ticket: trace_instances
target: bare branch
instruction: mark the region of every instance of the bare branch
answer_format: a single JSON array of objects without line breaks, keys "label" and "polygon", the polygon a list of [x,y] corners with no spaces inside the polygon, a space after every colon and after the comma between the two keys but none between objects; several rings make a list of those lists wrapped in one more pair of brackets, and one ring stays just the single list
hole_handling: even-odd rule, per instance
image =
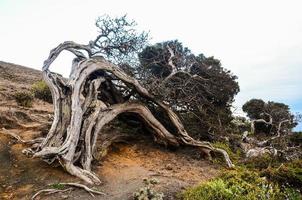
[{"label": "bare branch", "polygon": [[4,128],[3,127],[1,132],[6,135],[8,135],[14,138],[19,142],[24,144],[28,144],[32,145],[37,143],[41,143],[45,138],[38,138],[31,140],[25,140],[23,139],[18,135],[12,131],[9,131]]},{"label": "bare branch", "polygon": [[284,120],[283,120],[280,122],[279,123],[277,131],[277,137],[280,137],[281,133],[281,129],[283,124],[287,122],[290,122],[290,120],[288,119]]}]

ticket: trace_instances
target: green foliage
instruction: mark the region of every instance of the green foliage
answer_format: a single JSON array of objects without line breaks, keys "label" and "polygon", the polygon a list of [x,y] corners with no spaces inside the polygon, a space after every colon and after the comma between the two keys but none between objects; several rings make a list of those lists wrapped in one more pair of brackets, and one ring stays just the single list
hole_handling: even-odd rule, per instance
[{"label": "green foliage", "polygon": [[263,113],[265,109],[265,105],[266,103],[261,99],[252,99],[248,101],[242,106],[242,110],[247,113],[247,116],[252,119],[257,119],[261,118],[261,113]]},{"label": "green foliage", "polygon": [[269,168],[263,171],[262,174],[269,178],[272,181],[278,182],[278,183],[282,184],[286,183],[291,186],[299,188],[302,188],[302,159],[298,160],[296,160],[289,163],[281,164],[281,166],[277,168]]},{"label": "green foliage", "polygon": [[163,200],[163,196],[164,197],[163,193],[156,192],[153,188],[154,186],[155,185],[159,183],[157,179],[144,179],[144,181],[145,187],[139,189],[139,191],[134,193],[134,200]]},{"label": "green foliage", "polygon": [[44,101],[49,102],[47,103],[52,103],[52,95],[50,90],[48,86],[45,82],[46,81],[39,81],[35,83],[32,86],[32,91],[35,97]]},{"label": "green foliage", "polygon": [[204,199],[209,200],[213,199],[217,200],[222,199],[228,200],[226,199],[231,199],[233,195],[232,191],[228,188],[226,184],[223,180],[219,178],[211,181],[205,184],[203,184],[197,187],[187,190],[184,194],[183,199],[188,200],[195,200]]},{"label": "green foliage", "polygon": [[284,189],[285,199],[292,200],[301,200],[302,198],[301,191],[297,189],[287,187]]},{"label": "green foliage", "polygon": [[[213,146],[217,148],[220,148],[226,151],[230,157],[230,159],[233,161],[231,162],[237,163],[239,160],[241,156],[241,153],[239,149],[235,152],[230,148],[229,144],[222,142],[216,142],[212,144],[214,145]],[[222,162],[224,162],[223,160]]]},{"label": "green foliage", "polygon": [[[213,57],[205,57],[203,54],[195,55],[187,47],[183,46],[181,42],[174,40],[172,41],[167,41],[148,46],[139,53],[139,57],[140,65],[137,70],[137,74],[143,85],[153,94],[159,99],[164,101],[181,116],[183,122],[186,129],[190,131],[190,135],[198,139],[205,139],[212,140],[205,137],[211,137],[216,134],[222,134],[229,132],[228,128],[233,115],[230,108],[235,96],[239,91],[239,87],[236,76],[228,70],[222,67],[220,60]],[[172,60],[175,71],[173,72],[171,65]],[[174,56],[171,56],[173,51]]]},{"label": "green foliage", "polygon": [[241,134],[245,132],[245,131],[249,132],[251,128],[251,122],[244,117],[239,116],[235,116],[233,120],[231,122],[232,130],[234,134],[236,134],[243,135]]},{"label": "green foliage", "polygon": [[298,191],[288,188],[283,189],[276,184],[273,184],[268,181],[260,176],[259,173],[241,168],[237,168],[234,170],[226,171],[219,177],[208,182],[202,184],[196,187],[187,190],[182,194],[183,200],[201,200],[199,199],[208,200],[256,200],[260,199],[265,200],[277,200],[290,199],[294,200],[298,199],[302,197]]},{"label": "green foliage", "polygon": [[16,92],[14,95],[14,97],[16,101],[19,106],[30,107],[32,107],[33,99],[34,99],[32,93],[31,93],[27,91],[19,91],[21,92]]},{"label": "green foliage", "polygon": [[259,169],[257,170],[267,169],[268,167],[272,167],[276,166],[281,163],[277,160],[277,158],[267,153],[261,156],[250,158],[244,161],[243,162],[244,166],[250,169]]},{"label": "green foliage", "polygon": [[302,132],[294,132],[290,137],[290,141],[295,145],[302,145]]},{"label": "green foliage", "polygon": [[62,190],[65,188],[65,185],[58,183],[56,184],[49,185],[53,188],[53,189]]},{"label": "green foliage", "polygon": [[289,121],[282,124],[282,129],[284,132],[288,132],[297,125],[297,121],[296,116],[291,113],[290,110],[289,106],[283,103],[275,102],[271,101],[265,102],[263,100],[259,99],[252,99],[248,101],[242,106],[242,110],[247,113],[247,116],[252,120],[259,119],[263,119],[268,122],[270,120],[269,117],[270,115],[272,119],[272,125],[267,125],[263,123],[260,122],[255,124],[255,132],[258,133],[264,133],[269,134],[272,132],[276,134],[280,122],[285,120],[289,120]]}]

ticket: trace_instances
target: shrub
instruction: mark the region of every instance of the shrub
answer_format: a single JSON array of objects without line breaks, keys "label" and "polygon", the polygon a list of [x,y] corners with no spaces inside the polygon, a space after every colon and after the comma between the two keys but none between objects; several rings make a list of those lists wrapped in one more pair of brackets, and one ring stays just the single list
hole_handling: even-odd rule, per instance
[{"label": "shrub", "polygon": [[270,183],[268,180],[260,176],[259,173],[242,168],[237,168],[234,170],[224,172],[221,176],[208,182],[202,184],[196,187],[187,189],[182,195],[183,200],[201,200],[199,199],[208,200],[257,200],[259,199],[266,200],[293,199],[291,200],[299,199],[302,197],[300,193],[294,189],[288,188],[282,188],[277,184]]},{"label": "shrub", "polygon": [[214,147],[222,149],[226,151],[230,157],[230,159],[233,161],[231,162],[237,163],[239,161],[241,154],[240,150],[238,150],[235,152],[233,151],[227,143],[221,142],[217,142],[213,143],[213,145]]},{"label": "shrub", "polygon": [[302,159],[298,160],[296,160],[289,163],[282,164],[280,167],[276,168],[269,168],[263,171],[262,174],[263,175],[267,176],[271,181],[274,181],[279,183],[282,184],[286,183],[293,187],[302,188]]},{"label": "shrub", "polygon": [[140,188],[138,192],[136,192],[133,194],[134,198],[134,200],[163,200],[164,195],[162,194],[164,193],[157,192],[153,189],[154,185],[158,183],[158,181],[157,179],[153,179],[147,180],[149,179],[144,179],[144,181],[145,187]]},{"label": "shrub", "polygon": [[301,191],[297,189],[291,188],[287,188],[289,187],[285,188],[284,193],[285,195],[283,196],[287,197],[284,199],[291,200],[301,200],[302,198]]},{"label": "shrub", "polygon": [[186,200],[195,200],[204,199],[209,200],[214,199],[216,200],[223,199],[227,200],[232,198],[233,194],[233,193],[227,186],[225,182],[221,179],[216,179],[204,184],[203,184],[197,187],[187,190],[184,194],[183,199]]},{"label": "shrub", "polygon": [[301,145],[302,143],[302,132],[294,132],[290,137],[290,141],[295,145]]},{"label": "shrub", "polygon": [[249,158],[242,162],[241,164],[244,164],[244,166],[250,169],[256,169],[261,170],[266,169],[270,167],[274,167],[278,165],[280,165],[280,163],[277,157],[273,157],[273,156],[267,153],[266,153],[262,155],[261,156]]},{"label": "shrub", "polygon": [[30,107],[32,106],[33,101],[34,97],[33,99],[33,94],[27,91],[22,91],[20,92],[16,92],[14,95],[14,97],[16,101],[19,106]]},{"label": "shrub", "polygon": [[32,91],[35,97],[44,101],[49,102],[47,103],[52,103],[52,95],[50,90],[48,86],[45,82],[46,81],[39,81],[35,83],[32,86]]},{"label": "shrub", "polygon": [[54,189],[61,190],[65,189],[65,185],[58,183],[53,184],[49,185]]}]

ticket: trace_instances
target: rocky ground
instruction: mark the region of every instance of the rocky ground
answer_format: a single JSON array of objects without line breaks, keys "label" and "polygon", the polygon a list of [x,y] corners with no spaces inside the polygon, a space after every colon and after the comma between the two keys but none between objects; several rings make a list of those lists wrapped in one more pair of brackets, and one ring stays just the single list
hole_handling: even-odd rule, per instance
[{"label": "rocky ground", "polygon": [[[16,91],[25,90],[30,90],[32,84],[41,79],[41,73],[40,71],[0,61],[0,177],[0,199],[30,199],[35,192],[41,189],[48,188],[50,184],[56,184],[60,182],[80,182],[80,180],[69,175],[60,166],[51,166],[44,162],[38,159],[28,158],[20,152],[27,146],[17,143],[16,140],[4,134],[4,132],[9,131],[20,136],[24,139],[32,139],[38,137],[45,136],[52,120],[52,105],[39,100],[35,100],[32,108],[19,107],[14,100],[13,95]],[[187,187],[209,179],[215,177],[219,171],[219,167],[199,157],[200,156],[190,149],[186,149],[170,150],[151,142],[152,138],[147,135],[139,139],[126,143],[115,144],[105,158],[94,163],[94,172],[99,176],[102,181],[101,186],[95,186],[98,190],[103,191],[106,195],[97,196],[94,198],[84,191],[77,189],[63,193],[44,196],[42,195],[38,198],[45,199],[130,199],[135,191],[144,186],[143,181],[144,178],[156,178],[160,182],[155,186],[155,190],[165,193],[165,199],[175,199],[177,194],[182,190]]]}]

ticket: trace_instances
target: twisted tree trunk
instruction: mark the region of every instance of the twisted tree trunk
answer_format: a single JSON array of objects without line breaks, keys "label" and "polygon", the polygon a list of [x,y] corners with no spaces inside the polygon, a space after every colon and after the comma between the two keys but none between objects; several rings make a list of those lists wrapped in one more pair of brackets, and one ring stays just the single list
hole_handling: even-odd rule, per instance
[{"label": "twisted tree trunk", "polygon": [[[157,142],[175,146],[186,145],[194,146],[210,155],[211,150],[212,151],[222,154],[228,166],[232,167],[233,165],[228,155],[224,150],[215,148],[208,142],[197,141],[189,136],[179,118],[167,105],[157,100],[134,78],[126,74],[122,69],[99,56],[93,56],[88,45],[80,45],[73,42],[64,42],[50,52],[49,58],[45,62],[43,68],[43,78],[50,88],[52,93],[54,106],[54,119],[48,134],[41,144],[36,148],[31,150],[34,157],[39,157],[50,163],[57,159],[67,172],[82,179],[88,183],[100,183],[99,179],[91,170],[91,165],[96,149],[96,142],[101,140],[101,151],[105,151],[114,142],[127,137],[123,134],[119,135],[115,134],[105,134],[101,131],[103,127],[122,113],[133,113],[137,115],[141,121],[153,131]],[[63,50],[67,50],[75,54],[76,58],[74,59],[70,76],[67,80],[49,70],[51,64]],[[176,131],[169,131],[152,113],[146,104],[152,105],[164,111],[169,118],[171,123]],[[132,91],[137,96],[132,98],[126,97],[117,87],[117,82]],[[80,50],[88,52],[88,59]]]}]

